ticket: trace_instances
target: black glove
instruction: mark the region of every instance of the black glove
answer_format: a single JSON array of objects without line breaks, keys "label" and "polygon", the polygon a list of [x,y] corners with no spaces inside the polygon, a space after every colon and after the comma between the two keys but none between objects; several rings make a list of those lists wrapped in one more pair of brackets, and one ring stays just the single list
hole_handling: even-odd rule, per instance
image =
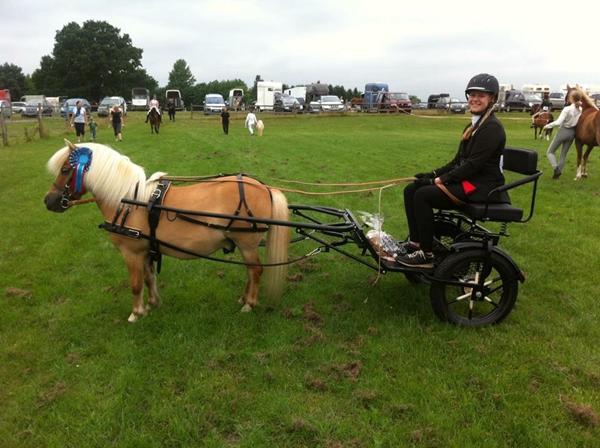
[{"label": "black glove", "polygon": [[432,172],[428,172],[426,173],[418,173],[413,176],[417,178],[417,179],[430,178],[435,178],[435,174]]},{"label": "black glove", "polygon": [[432,177],[420,177],[422,178],[417,178],[414,182],[414,184],[419,186],[432,185],[434,184],[434,178]]}]

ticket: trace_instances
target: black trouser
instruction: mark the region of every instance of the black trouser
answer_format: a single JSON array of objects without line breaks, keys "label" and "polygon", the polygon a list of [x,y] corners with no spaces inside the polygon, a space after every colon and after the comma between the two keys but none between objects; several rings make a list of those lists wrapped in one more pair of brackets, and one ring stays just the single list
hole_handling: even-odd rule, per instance
[{"label": "black trouser", "polygon": [[[405,209],[409,230],[409,234],[410,240],[420,244],[420,248],[426,252],[431,252],[433,244],[434,230],[433,209],[457,209],[456,204],[440,189],[434,185],[421,186],[411,183],[404,190],[404,199]],[[458,185],[446,187],[457,197],[462,200],[467,199]]]},{"label": "black trouser", "polygon": [[229,121],[227,120],[228,121],[223,120],[222,123],[223,130],[225,134],[228,134],[229,125]]}]

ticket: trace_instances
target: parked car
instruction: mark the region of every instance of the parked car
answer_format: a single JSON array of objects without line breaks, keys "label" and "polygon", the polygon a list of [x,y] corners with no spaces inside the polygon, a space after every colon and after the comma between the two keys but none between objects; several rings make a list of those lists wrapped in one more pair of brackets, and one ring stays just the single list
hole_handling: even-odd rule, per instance
[{"label": "parked car", "polygon": [[15,114],[20,114],[25,110],[26,104],[25,102],[12,102],[12,112]]},{"label": "parked car", "polygon": [[226,107],[224,99],[221,94],[206,94],[204,102],[204,115],[215,114],[220,114]]},{"label": "parked car", "polygon": [[276,93],[275,95],[274,110],[280,112],[293,112],[302,110],[302,107],[298,99],[288,94],[282,93],[283,94]]},{"label": "parked car", "polygon": [[447,93],[441,93],[439,94],[435,94],[429,95],[427,103],[428,105],[427,109],[433,109],[437,108],[437,104],[441,98],[448,98],[451,96]]},{"label": "parked car", "polygon": [[12,109],[10,104],[8,101],[4,100],[0,100],[0,108],[2,111],[2,115],[6,118],[10,118],[12,113]]},{"label": "parked car", "polygon": [[315,101],[311,101],[309,107],[311,112],[318,112],[322,111],[326,112],[333,111],[342,111],[345,109],[344,105],[338,97],[334,95],[322,95],[319,99]]},{"label": "parked car", "polygon": [[81,98],[70,98],[63,102],[60,108],[60,116],[64,118],[71,115],[75,110],[75,106],[77,101],[81,101],[83,106],[86,110],[88,114],[91,112],[91,106],[87,99]]},{"label": "parked car", "polygon": [[26,102],[25,107],[21,114],[24,117],[36,117],[38,114],[38,107],[41,105],[42,110],[41,111],[42,116],[52,116],[53,111],[52,107],[48,101],[44,99],[42,100],[34,100]]},{"label": "parked car", "polygon": [[98,116],[108,116],[111,110],[115,104],[122,110],[124,115],[128,114],[127,113],[127,107],[126,102],[123,97],[117,96],[113,96],[109,97],[104,97],[98,106],[97,111]]},{"label": "parked car", "polygon": [[468,103],[457,98],[453,98],[450,100],[449,107],[449,111],[453,113],[458,113],[465,114],[468,109]]},{"label": "parked car", "polygon": [[552,104],[552,110],[561,109],[565,106],[566,98],[564,93],[562,92],[551,92],[549,95],[549,99]]},{"label": "parked car", "polygon": [[378,107],[380,112],[398,112],[402,111],[404,112],[411,113],[412,109],[412,104],[409,97],[408,93],[402,92],[379,92],[377,99]]},{"label": "parked car", "polygon": [[510,91],[505,101],[504,110],[507,112],[518,110],[525,112],[529,110],[530,112],[534,104],[541,105],[542,101],[541,95],[537,93],[524,93],[520,91],[514,90]]}]

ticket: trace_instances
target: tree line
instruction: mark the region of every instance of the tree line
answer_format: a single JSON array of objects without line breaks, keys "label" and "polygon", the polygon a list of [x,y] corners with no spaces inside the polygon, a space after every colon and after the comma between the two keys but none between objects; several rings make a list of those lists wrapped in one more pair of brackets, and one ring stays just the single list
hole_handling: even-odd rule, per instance
[{"label": "tree line", "polygon": [[[122,96],[129,99],[132,87],[146,87],[161,100],[166,89],[179,89],[186,104],[201,104],[207,93],[220,93],[226,98],[232,88],[242,88],[250,101],[256,99],[256,81],[261,77],[257,75],[254,86],[250,88],[241,79],[219,80],[197,83],[190,68],[184,59],[178,59],[169,74],[169,80],[166,86],[159,87],[158,83],[142,66],[141,61],[143,50],[134,46],[129,35],[106,22],[89,20],[81,25],[72,21],[56,32],[52,55],[45,55],[41,58],[40,66],[29,75],[24,74],[21,67],[8,62],[0,65],[0,88],[10,89],[12,98],[18,99],[27,94],[43,94],[50,96],[83,97],[93,101],[99,101],[106,95]],[[329,85],[329,93],[348,99],[361,94],[357,89],[347,89],[343,86]]]}]

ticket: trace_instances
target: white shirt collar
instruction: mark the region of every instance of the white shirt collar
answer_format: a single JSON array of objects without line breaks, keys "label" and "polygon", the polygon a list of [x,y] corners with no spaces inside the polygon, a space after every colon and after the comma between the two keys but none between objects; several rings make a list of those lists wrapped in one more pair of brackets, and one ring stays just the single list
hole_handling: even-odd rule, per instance
[{"label": "white shirt collar", "polygon": [[476,126],[475,125],[481,117],[481,115],[472,115],[471,119],[472,123],[472,126]]}]

